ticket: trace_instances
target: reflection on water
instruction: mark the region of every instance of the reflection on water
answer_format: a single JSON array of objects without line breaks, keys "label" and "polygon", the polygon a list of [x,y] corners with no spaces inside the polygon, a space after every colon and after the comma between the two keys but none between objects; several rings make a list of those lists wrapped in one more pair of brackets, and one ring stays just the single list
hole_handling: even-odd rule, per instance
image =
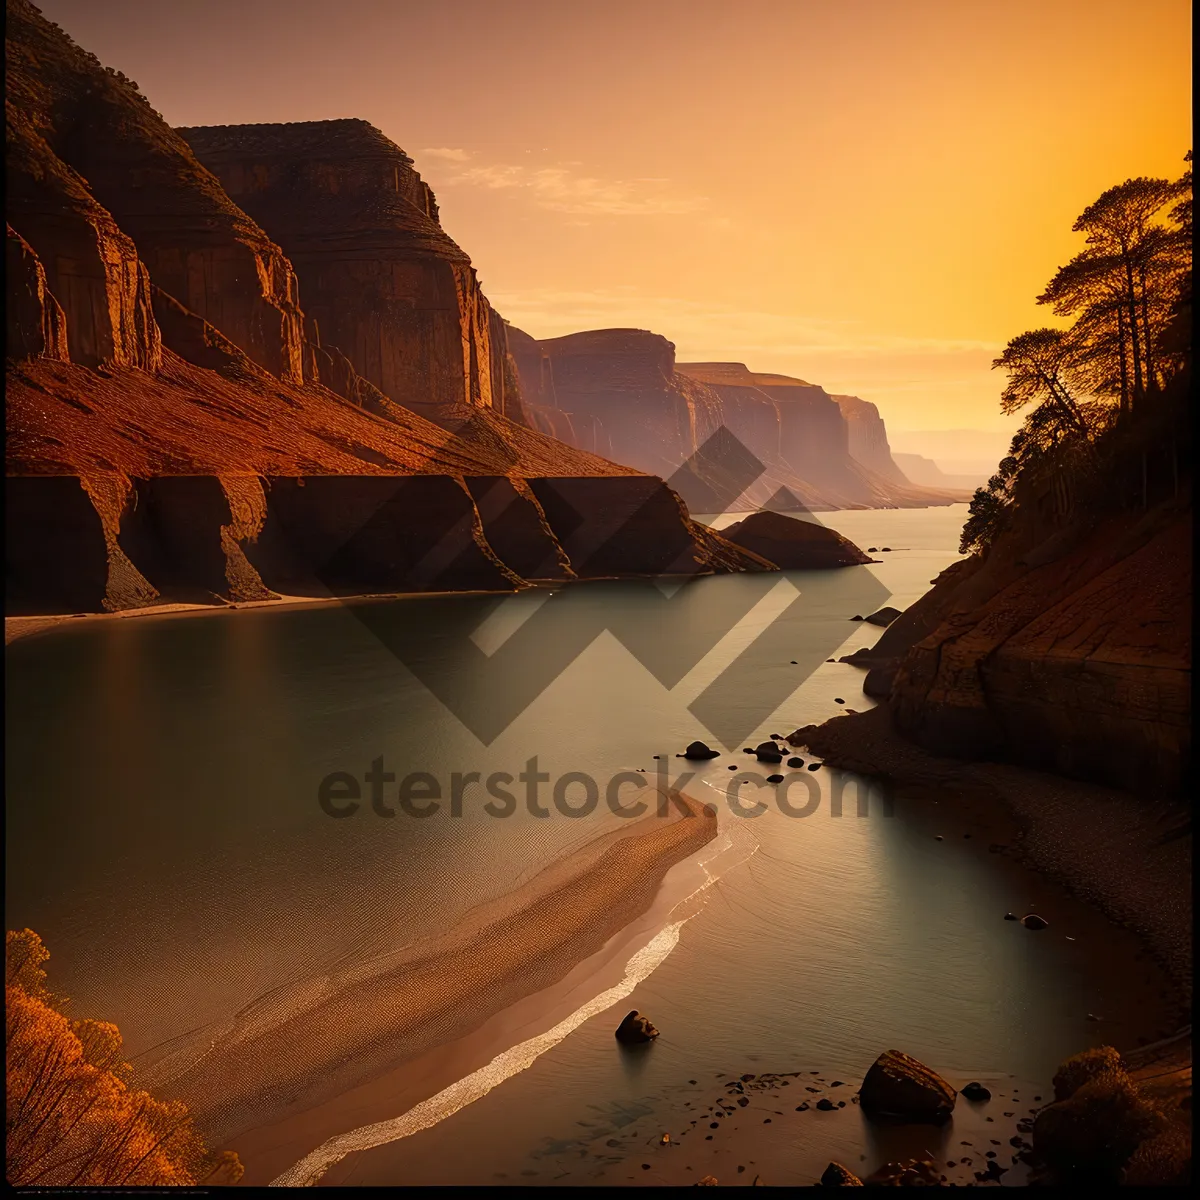
[{"label": "reflection on water", "polygon": [[[51,950],[52,986],[71,997],[76,1012],[117,1021],[134,1056],[213,1025],[274,990],[388,953],[441,929],[620,820],[602,804],[587,818],[537,817],[522,802],[508,819],[489,818],[480,782],[464,784],[460,814],[378,817],[365,800],[353,817],[332,820],[317,803],[320,781],[333,772],[431,772],[449,795],[452,773],[520,773],[532,757],[551,780],[571,770],[605,781],[618,771],[685,766],[673,757],[692,738],[723,739],[697,715],[696,698],[720,696],[720,723],[747,744],[835,714],[842,706],[867,707],[857,669],[828,662],[879,635],[849,621],[868,572],[883,603],[906,607],[955,556],[963,508],[821,514],[861,545],[893,546],[877,567],[772,576],[769,590],[749,575],[701,580],[669,606],[653,584],[596,583],[529,598],[457,597],[397,601],[355,614],[339,607],[191,618],[107,622],[13,645],[7,654],[8,925],[37,929]],[[853,1074],[892,1044],[946,1067],[1042,1076],[1056,1059],[1096,1038],[1086,1012],[1120,1015],[1130,1006],[1093,967],[1101,944],[1115,957],[1133,952],[1111,929],[993,856],[967,849],[951,813],[831,818],[825,803],[811,819],[791,820],[773,809],[752,822],[760,852],[724,877],[671,953],[629,998],[663,1029],[662,1039],[636,1063],[613,1052],[609,1015],[586,1022],[522,1073],[433,1129],[338,1164],[360,1182],[445,1178],[448,1139],[469,1135],[480,1149],[473,1178],[520,1170],[592,1113],[666,1104],[682,1081],[723,1070],[812,1066]],[[524,688],[508,719],[475,734],[454,715],[473,695]],[[1034,936],[999,917],[1037,902],[1060,913],[1047,934]],[[573,652],[567,669],[538,675],[538,653],[566,644]],[[672,676],[654,646],[690,646],[690,660]],[[728,753],[701,773],[718,787],[731,760]],[[418,679],[432,670],[444,681],[439,700]],[[401,637],[410,671],[386,646]]]}]

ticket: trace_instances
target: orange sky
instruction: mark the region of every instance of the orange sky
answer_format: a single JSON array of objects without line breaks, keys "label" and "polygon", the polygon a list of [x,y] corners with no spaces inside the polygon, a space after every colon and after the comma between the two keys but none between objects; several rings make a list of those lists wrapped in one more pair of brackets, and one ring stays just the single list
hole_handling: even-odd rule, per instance
[{"label": "orange sky", "polygon": [[1104,187],[1136,174],[1179,175],[1190,140],[1190,5],[1181,0],[376,0],[43,0],[41,8],[86,48],[132,77],[169,121],[179,125],[362,116],[406,149],[437,192],[446,229],[473,258],[488,295],[504,316],[538,337],[603,326],[639,326],[669,336],[682,359],[734,359],[875,400],[893,430],[1012,428],[996,411],[1000,380],[987,366],[1009,336],[1049,318],[1032,300],[1055,268],[1079,248],[1071,221]]}]

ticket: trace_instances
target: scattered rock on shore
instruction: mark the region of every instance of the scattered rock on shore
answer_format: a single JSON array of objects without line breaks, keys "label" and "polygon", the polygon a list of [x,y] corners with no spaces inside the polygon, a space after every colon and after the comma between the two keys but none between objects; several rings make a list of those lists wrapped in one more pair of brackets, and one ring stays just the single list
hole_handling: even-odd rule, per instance
[{"label": "scattered rock on shore", "polygon": [[719,752],[708,747],[705,742],[698,740],[689,744],[684,753],[683,758],[690,760],[705,760],[714,758],[719,756]]},{"label": "scattered rock on shore", "polygon": [[627,1044],[640,1044],[648,1042],[659,1036],[659,1031],[646,1017],[637,1010],[631,1010],[620,1024],[615,1035],[618,1041]]},{"label": "scattered rock on shore", "polygon": [[894,1049],[880,1055],[867,1073],[860,1090],[860,1102],[863,1110],[869,1113],[902,1117],[917,1121],[941,1121],[948,1117],[954,1108],[957,1093],[947,1082],[915,1058]]},{"label": "scattered rock on shore", "polygon": [[991,1099],[991,1091],[977,1081],[972,1081],[963,1087],[961,1091],[962,1096],[967,1099],[973,1101],[986,1101]]},{"label": "scattered rock on shore", "polygon": [[928,1159],[922,1160],[910,1159],[897,1162],[888,1162],[867,1177],[863,1183],[867,1185],[918,1186],[938,1186],[942,1181],[932,1160]]},{"label": "scattered rock on shore", "polygon": [[820,1186],[863,1186],[861,1179],[839,1162],[831,1161],[821,1176],[820,1181]]}]

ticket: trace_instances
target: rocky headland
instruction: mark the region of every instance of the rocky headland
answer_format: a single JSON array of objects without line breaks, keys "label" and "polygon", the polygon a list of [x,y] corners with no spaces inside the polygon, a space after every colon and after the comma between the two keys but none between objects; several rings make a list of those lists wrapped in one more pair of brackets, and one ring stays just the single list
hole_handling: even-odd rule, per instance
[{"label": "rocky headland", "polygon": [[692,520],[678,495],[660,480],[556,440],[523,424],[503,324],[484,297],[468,258],[440,227],[435,199],[402,150],[363,120],[174,131],[125,76],[102,66],[26,0],[7,4],[7,509],[9,614],[117,611],[172,602],[216,604],[293,596],[516,588],[531,581],[771,569]]}]

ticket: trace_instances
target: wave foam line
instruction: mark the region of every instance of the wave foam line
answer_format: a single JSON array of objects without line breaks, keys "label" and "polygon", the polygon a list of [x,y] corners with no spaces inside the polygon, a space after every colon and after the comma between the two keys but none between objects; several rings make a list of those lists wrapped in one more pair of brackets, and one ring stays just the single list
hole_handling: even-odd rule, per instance
[{"label": "wave foam line", "polygon": [[[315,1186],[330,1167],[350,1153],[369,1150],[428,1129],[484,1096],[510,1077],[532,1066],[539,1056],[557,1045],[578,1027],[627,996],[659,966],[679,943],[681,929],[690,916],[665,927],[627,961],[622,981],[593,998],[549,1030],[504,1051],[483,1067],[397,1117],[356,1129],[327,1140],[268,1184],[273,1187]],[[685,903],[714,884],[719,876],[710,873],[706,864],[733,846],[727,833],[715,853],[700,861],[707,880],[680,903]]]}]

